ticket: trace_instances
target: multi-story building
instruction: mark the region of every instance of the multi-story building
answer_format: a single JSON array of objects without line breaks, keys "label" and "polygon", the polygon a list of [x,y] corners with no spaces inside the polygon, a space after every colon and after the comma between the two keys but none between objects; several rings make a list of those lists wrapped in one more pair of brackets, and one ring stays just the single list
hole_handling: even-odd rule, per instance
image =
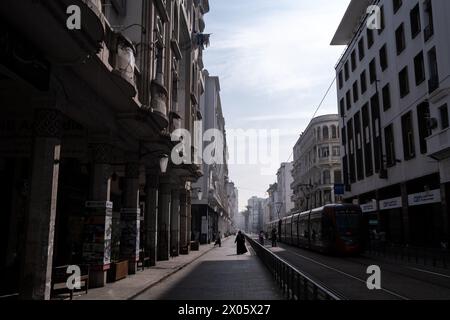
[{"label": "multi-story building", "polygon": [[279,211],[281,218],[285,217],[290,215],[291,211],[294,207],[292,200],[293,190],[292,192],[291,186],[293,179],[292,173],[293,167],[293,162],[287,163],[282,163],[277,173],[277,179],[278,193],[280,202],[280,206]]},{"label": "multi-story building", "polygon": [[[228,196],[228,175],[225,121],[223,115],[220,94],[220,82],[218,77],[210,76],[208,72],[204,70],[205,88],[205,92],[201,97],[202,131],[211,133],[214,129],[216,138],[211,146],[211,139],[205,135],[201,152],[208,156],[211,154],[216,155],[212,164],[208,164],[209,160],[204,161],[202,166],[203,177],[198,180],[192,187],[202,193],[201,199],[194,198],[192,202],[193,229],[193,240],[202,243],[210,243],[219,232],[223,235],[228,230],[231,223]],[[215,148],[212,152],[207,151],[213,146]]]},{"label": "multi-story building", "polygon": [[294,161],[292,173],[293,179],[291,186],[293,193],[292,199],[294,203],[294,211],[303,211],[322,206],[328,204],[335,203],[337,199],[335,195],[334,188],[335,184],[342,184],[342,179],[339,132],[339,115],[324,115],[313,119],[302,134],[294,147]]},{"label": "multi-story building", "polygon": [[90,286],[104,286],[110,265],[120,261],[128,261],[128,272],[134,273],[138,259],[149,257],[151,266],[176,254],[189,252],[190,216],[190,182],[196,181],[201,174],[199,166],[195,164],[174,165],[168,157],[174,145],[170,135],[174,129],[182,127],[192,131],[194,123],[199,117],[199,99],[203,90],[202,69],[202,51],[208,42],[203,15],[209,11],[208,1],[153,0],[149,1],[82,0],[64,1],[21,1],[5,0],[0,3],[0,36],[2,43],[0,50],[0,167],[2,215],[0,248],[1,294],[18,292],[22,298],[49,299],[53,266],[90,264]]},{"label": "multi-story building", "polygon": [[282,218],[280,212],[281,208],[281,204],[280,197],[278,191],[278,185],[279,184],[275,183],[271,185],[270,185],[268,190],[267,191],[267,192],[269,196],[269,200],[267,204],[269,213],[269,220],[272,221],[278,220]]},{"label": "multi-story building", "polygon": [[[448,114],[450,79],[450,66],[449,61],[450,45],[447,38],[450,31],[450,4],[447,0],[403,1],[382,0],[378,1],[366,1],[352,0],[332,42],[333,45],[347,45],[346,50],[336,67],[338,98],[342,136],[342,156],[344,179],[347,186],[346,200],[360,203],[368,216],[372,225],[387,233],[388,239],[394,242],[425,246],[437,246],[443,241],[448,240],[449,190],[449,154],[450,147]],[[374,30],[375,24],[367,22],[366,12],[368,5],[378,5],[380,15],[370,16],[380,21],[379,28]]]},{"label": "multi-story building", "polygon": [[228,182],[227,185],[228,206],[229,210],[229,215],[230,225],[229,223],[227,232],[228,234],[232,233],[236,231],[236,225],[235,221],[239,214],[239,197],[238,190],[233,182]]},{"label": "multi-story building", "polygon": [[247,207],[248,211],[249,227],[249,231],[253,233],[258,233],[264,229],[264,223],[263,225],[264,215],[264,207],[265,199],[254,196],[248,200],[248,205]]}]

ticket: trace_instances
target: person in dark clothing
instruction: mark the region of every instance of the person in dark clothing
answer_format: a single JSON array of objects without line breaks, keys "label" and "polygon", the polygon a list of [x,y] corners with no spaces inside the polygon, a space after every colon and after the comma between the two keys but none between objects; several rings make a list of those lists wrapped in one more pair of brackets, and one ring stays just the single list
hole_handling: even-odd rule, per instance
[{"label": "person in dark clothing", "polygon": [[277,245],[277,232],[275,228],[272,229],[271,237],[272,243],[272,247],[276,247]]},{"label": "person in dark clothing", "polygon": [[247,249],[245,243],[245,238],[243,234],[239,231],[237,236],[236,237],[235,242],[237,245],[237,255],[241,255],[247,253]]},{"label": "person in dark clothing", "polygon": [[216,240],[214,246],[215,247],[216,245],[220,245],[218,246],[221,247],[221,233],[219,232],[216,238]]}]

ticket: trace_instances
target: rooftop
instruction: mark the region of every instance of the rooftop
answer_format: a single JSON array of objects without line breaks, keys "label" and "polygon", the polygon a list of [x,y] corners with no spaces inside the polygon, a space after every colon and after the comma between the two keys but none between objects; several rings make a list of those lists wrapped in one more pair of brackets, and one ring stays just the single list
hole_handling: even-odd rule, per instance
[{"label": "rooftop", "polygon": [[367,11],[367,9],[375,0],[351,0],[351,1],[337,30],[332,40],[331,45],[348,45],[351,41],[355,32],[359,25],[362,17]]}]

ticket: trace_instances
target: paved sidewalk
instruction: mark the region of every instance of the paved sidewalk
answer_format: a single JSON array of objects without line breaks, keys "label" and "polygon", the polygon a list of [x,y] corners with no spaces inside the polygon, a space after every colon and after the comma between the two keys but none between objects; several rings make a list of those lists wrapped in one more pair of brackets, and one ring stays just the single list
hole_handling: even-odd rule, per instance
[{"label": "paved sidewalk", "polygon": [[103,288],[90,289],[87,295],[82,293],[74,295],[74,300],[128,300],[156,285],[162,281],[178,272],[200,257],[206,254],[214,248],[213,244],[199,246],[201,247],[199,251],[193,251],[188,255],[182,255],[176,258],[172,258],[168,261],[157,262],[157,266],[145,269],[145,271],[138,271],[136,275],[132,275],[120,281],[113,283],[109,283]]},{"label": "paved sidewalk", "polygon": [[187,267],[169,278],[136,297],[137,300],[283,300],[282,295],[271,275],[247,243],[247,246],[250,252],[245,255],[237,256],[233,237],[224,241],[221,248],[217,247],[198,259]]}]

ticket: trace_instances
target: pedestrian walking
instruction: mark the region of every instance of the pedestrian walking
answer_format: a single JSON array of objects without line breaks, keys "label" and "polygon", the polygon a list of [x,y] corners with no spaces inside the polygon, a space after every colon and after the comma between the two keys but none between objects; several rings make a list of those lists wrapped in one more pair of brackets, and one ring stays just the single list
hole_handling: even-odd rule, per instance
[{"label": "pedestrian walking", "polygon": [[272,243],[272,247],[276,247],[277,245],[277,232],[275,228],[272,229],[271,237]]},{"label": "pedestrian walking", "polygon": [[241,231],[239,231],[237,236],[236,237],[235,242],[237,245],[237,255],[241,255],[247,253],[248,251],[245,244],[245,238]]},{"label": "pedestrian walking", "polygon": [[219,231],[217,238],[216,236],[216,240],[214,246],[214,247],[218,245],[220,248],[221,246],[221,234]]},{"label": "pedestrian walking", "polygon": [[262,231],[260,231],[259,237],[259,241],[262,246],[264,246],[265,242],[264,244],[264,232]]}]

